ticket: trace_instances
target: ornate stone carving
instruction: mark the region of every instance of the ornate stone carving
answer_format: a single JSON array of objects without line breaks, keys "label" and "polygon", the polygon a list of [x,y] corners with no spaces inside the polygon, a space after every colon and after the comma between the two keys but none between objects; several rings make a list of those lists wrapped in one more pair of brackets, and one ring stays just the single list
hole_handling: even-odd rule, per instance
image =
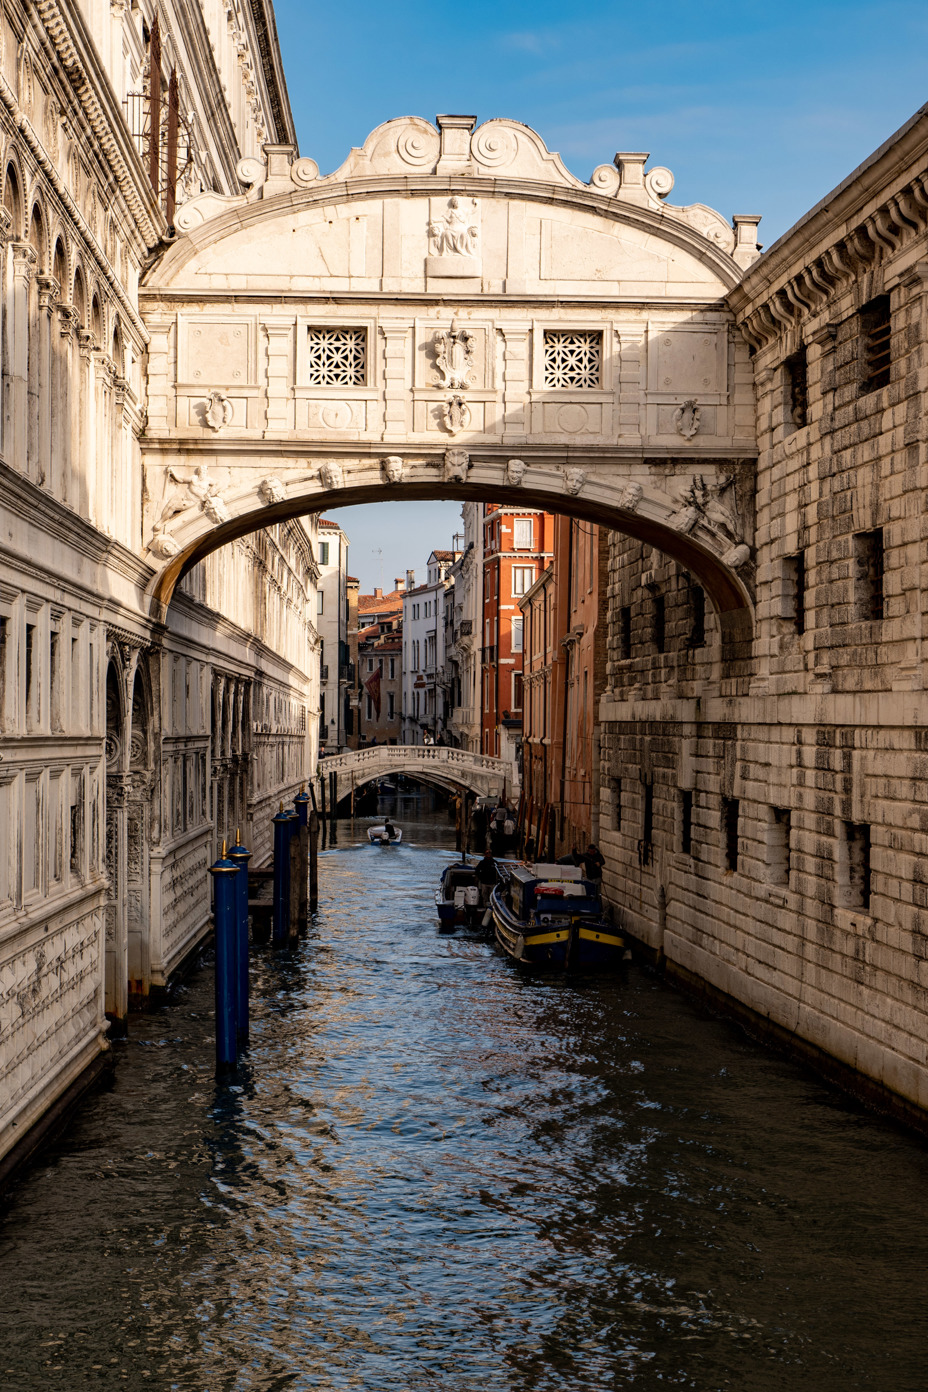
[{"label": "ornate stone carving", "polygon": [[395,484],[403,481],[405,470],[405,465],[403,459],[399,456],[392,455],[384,458],[381,462],[382,471],[386,481]]},{"label": "ornate stone carving", "polygon": [[291,181],[299,188],[307,187],[319,178],[319,168],[317,162],[305,156],[294,161],[290,168]]},{"label": "ornate stone carving", "polygon": [[577,467],[572,467],[564,470],[564,487],[566,492],[574,497],[579,494],[583,487],[586,479],[586,475],[585,471]]},{"label": "ornate stone carving", "polygon": [[645,187],[652,198],[656,201],[660,201],[666,199],[674,187],[674,175],[667,167],[657,166],[647,172],[644,177]]},{"label": "ornate stone carving", "polygon": [[437,332],[434,337],[434,344],[436,352],[436,367],[441,376],[440,386],[457,391],[467,388],[473,381],[472,367],[474,352],[474,334],[466,328],[461,327],[453,319],[449,330]]},{"label": "ornate stone carving", "polygon": [[614,165],[604,165],[599,166],[594,170],[590,180],[590,185],[599,192],[611,197],[618,191],[620,180],[619,172]]},{"label": "ornate stone carving", "polygon": [[267,167],[264,161],[255,157],[246,157],[239,161],[236,167],[236,173],[241,183],[247,186],[246,202],[256,201],[260,198],[263,185],[267,178]]},{"label": "ornate stone carving", "polygon": [[467,451],[457,448],[452,448],[445,451],[443,463],[443,481],[447,483],[454,482],[466,482],[470,464],[470,458]]},{"label": "ornate stone carving", "polygon": [[742,533],[735,514],[723,499],[735,482],[734,475],[724,475],[713,484],[709,484],[702,475],[697,475],[691,482],[683,497],[681,510],[674,518],[674,524],[679,530],[690,531],[701,521],[736,545],[742,542]]},{"label": "ornate stone carving", "polygon": [[751,558],[751,549],[747,544],[743,543],[734,547],[723,556],[723,563],[733,569],[739,569],[749,562]]},{"label": "ornate stone carving", "polygon": [[395,148],[399,159],[405,164],[421,170],[435,165],[439,155],[440,143],[438,135],[430,125],[423,121],[418,121],[414,124],[404,125],[397,135]]},{"label": "ornate stone carving", "polygon": [[476,255],[479,231],[476,221],[476,199],[467,200],[455,194],[449,199],[447,213],[429,223],[429,234],[433,244],[433,254],[437,256],[459,256],[472,257]]},{"label": "ornate stone carving", "polygon": [[443,424],[450,434],[454,435],[467,428],[471,419],[471,412],[463,397],[456,395],[447,399],[441,408]]},{"label": "ornate stone carving", "polygon": [[283,502],[286,496],[284,485],[278,478],[270,476],[261,480],[258,489],[261,500],[267,505]]},{"label": "ornate stone carving", "polygon": [[328,460],[321,465],[319,477],[323,487],[329,490],[339,488],[343,485],[343,472],[341,466],[334,461]]},{"label": "ornate stone carving", "polygon": [[643,488],[641,484],[636,482],[631,482],[627,484],[622,493],[619,504],[623,510],[633,512],[637,511],[643,495]]},{"label": "ornate stone carving", "polygon": [[44,121],[44,141],[46,149],[52,162],[57,164],[60,153],[59,133],[60,111],[58,103],[54,96],[49,96],[45,106]]},{"label": "ornate stone carving", "polygon": [[215,432],[230,424],[233,418],[234,410],[231,400],[220,390],[215,389],[210,391],[208,401],[202,411],[203,423]]},{"label": "ornate stone carving", "polygon": [[191,507],[196,507],[214,521],[228,521],[228,511],[219,493],[218,485],[209,478],[207,465],[201,464],[196,467],[191,478],[186,480],[171,467],[166,470],[167,482],[177,485],[168,495],[158,520],[162,526],[175,516]]},{"label": "ornate stone carving", "polygon": [[480,276],[480,262],[478,253],[479,231],[476,199],[454,195],[449,198],[446,212],[431,219],[428,225],[430,252],[426,260],[426,271],[429,276],[466,278]]},{"label": "ornate stone carving", "polygon": [[512,486],[521,487],[527,470],[525,462],[520,459],[512,459],[507,462],[506,470],[507,480]]},{"label": "ornate stone carving", "polygon": [[696,399],[687,399],[674,413],[673,420],[674,426],[678,434],[686,440],[690,440],[698,433],[700,426],[700,413]]},{"label": "ornate stone carving", "polygon": [[474,135],[471,144],[472,152],[482,165],[492,168],[499,168],[513,162],[518,152],[517,137],[513,130],[499,123],[481,127]]},{"label": "ornate stone carving", "polygon": [[169,559],[177,555],[180,550],[180,545],[164,530],[165,524],[161,520],[154,524],[153,533],[148,549],[156,556],[163,559]]}]

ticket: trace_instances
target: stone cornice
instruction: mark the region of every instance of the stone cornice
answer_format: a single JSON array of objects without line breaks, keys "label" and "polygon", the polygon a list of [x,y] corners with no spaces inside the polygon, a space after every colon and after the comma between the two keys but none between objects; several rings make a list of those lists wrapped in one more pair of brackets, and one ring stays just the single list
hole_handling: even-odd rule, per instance
[{"label": "stone cornice", "polygon": [[153,574],[151,566],[120,543],[102,532],[0,459],[0,494],[6,507],[22,518],[27,518],[43,532],[75,550],[96,564],[106,564],[107,569],[115,571],[143,590]]},{"label": "stone cornice", "polygon": [[928,107],[923,107],[906,125],[776,243],[749,270],[728,297],[744,336],[756,350],[817,317],[827,304],[867,272],[879,268],[887,277],[895,260],[923,241],[928,230],[928,176],[923,172],[928,161]]},{"label": "stone cornice", "polygon": [[121,111],[81,15],[76,7],[65,7],[60,0],[34,0],[35,6],[72,88],[79,98],[107,165],[112,172],[141,233],[150,247],[158,242],[164,232],[164,222],[155,197],[148,183]]},{"label": "stone cornice", "polygon": [[118,302],[127,325],[131,327],[138,343],[147,344],[149,340],[148,332],[135,307],[98,244],[97,240],[85,218],[55,166],[48,157],[28,118],[20,109],[16,96],[4,77],[0,74],[0,103],[6,108],[55,196],[61,204],[83,241],[85,248],[94,262],[101,279],[108,287]]},{"label": "stone cornice", "polygon": [[269,113],[274,121],[276,142],[296,145],[297,139],[290,103],[272,6],[265,0],[250,0],[250,7],[256,42],[270,109]]}]

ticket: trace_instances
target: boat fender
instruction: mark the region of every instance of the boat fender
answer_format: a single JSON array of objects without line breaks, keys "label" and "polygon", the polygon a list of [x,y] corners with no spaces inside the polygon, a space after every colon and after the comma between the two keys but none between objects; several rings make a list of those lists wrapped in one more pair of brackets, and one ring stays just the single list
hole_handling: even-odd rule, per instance
[{"label": "boat fender", "polygon": [[482,919],[482,927],[488,927],[492,919],[492,909],[488,907]]},{"label": "boat fender", "polygon": [[519,934],[516,939],[513,949],[513,955],[516,960],[521,960],[523,956],[525,944],[523,935]]}]

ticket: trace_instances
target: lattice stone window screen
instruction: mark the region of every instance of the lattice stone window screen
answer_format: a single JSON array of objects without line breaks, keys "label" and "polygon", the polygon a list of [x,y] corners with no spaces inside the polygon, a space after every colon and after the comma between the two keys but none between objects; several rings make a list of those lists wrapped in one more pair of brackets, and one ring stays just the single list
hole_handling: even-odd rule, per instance
[{"label": "lattice stone window screen", "polygon": [[366,359],[366,331],[361,328],[321,328],[309,327],[307,338],[307,384],[314,386],[361,386],[365,385]]},{"label": "lattice stone window screen", "polygon": [[575,331],[545,330],[544,335],[544,386],[555,388],[598,388],[601,384],[602,334],[598,331]]}]

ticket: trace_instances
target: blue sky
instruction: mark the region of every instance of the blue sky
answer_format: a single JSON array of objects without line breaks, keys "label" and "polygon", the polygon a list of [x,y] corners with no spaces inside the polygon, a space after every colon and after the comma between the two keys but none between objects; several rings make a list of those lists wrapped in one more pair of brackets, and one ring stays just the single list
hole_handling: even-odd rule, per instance
[{"label": "blue sky", "polygon": [[[760,241],[769,245],[927,101],[928,6],[923,3],[867,3],[782,0],[772,5],[663,0],[659,3],[587,3],[569,8],[539,0],[532,4],[459,0],[455,3],[309,5],[303,0],[277,0],[276,13],[301,151],[330,173],[382,121],[410,113],[433,119],[438,111],[514,117],[533,127],[582,179],[620,150],[645,150],[675,173],[674,203],[704,202],[724,213],[761,213]],[[407,526],[380,510],[345,509],[339,516],[352,538],[352,564],[366,591],[379,582],[379,546],[388,578],[424,563],[431,546],[447,546],[459,521],[457,504],[421,504]]]}]

